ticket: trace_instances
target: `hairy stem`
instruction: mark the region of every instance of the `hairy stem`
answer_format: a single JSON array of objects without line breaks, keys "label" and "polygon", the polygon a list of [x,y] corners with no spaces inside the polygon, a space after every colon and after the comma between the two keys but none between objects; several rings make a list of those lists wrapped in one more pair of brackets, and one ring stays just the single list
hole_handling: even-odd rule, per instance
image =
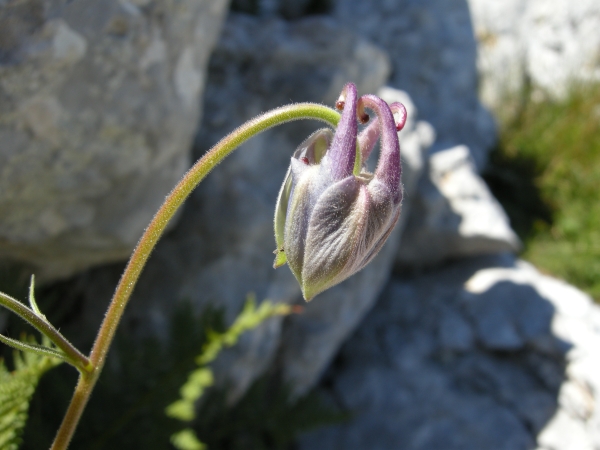
[{"label": "hairy stem", "polygon": [[339,113],[325,106],[311,103],[300,103],[275,109],[257,117],[242,125],[220,141],[193,166],[171,192],[146,229],[132,254],[115,292],[100,329],[90,355],[90,360],[95,369],[89,373],[81,373],[74,395],[50,450],[62,450],[66,449],[73,435],[82,413],[103,367],[109,348],[122,315],[142,270],[151,253],[172,217],[195,188],[208,174],[216,166],[235,149],[252,137],[274,126],[301,119],[313,119],[323,121],[336,128],[340,117]]},{"label": "hairy stem", "polygon": [[0,292],[0,304],[19,316],[47,337],[64,353],[64,359],[81,371],[92,371],[91,361],[82,354],[55,328],[42,316],[40,316],[20,302],[4,293]]}]

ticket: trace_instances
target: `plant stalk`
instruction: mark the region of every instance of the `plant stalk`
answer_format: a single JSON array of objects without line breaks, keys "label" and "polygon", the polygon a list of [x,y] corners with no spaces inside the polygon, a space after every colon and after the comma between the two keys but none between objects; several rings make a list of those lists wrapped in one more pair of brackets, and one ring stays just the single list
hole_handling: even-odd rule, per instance
[{"label": "plant stalk", "polygon": [[146,229],[131,256],[113,296],[91,352],[90,361],[94,368],[91,372],[81,373],[73,397],[50,450],[64,450],[68,447],[84,409],[102,369],[117,327],[142,270],[151,253],[172,217],[195,188],[208,174],[216,166],[235,149],[252,137],[277,125],[301,119],[313,119],[323,121],[333,127],[337,126],[340,116],[338,112],[323,105],[311,103],[302,103],[281,107],[263,114],[245,123],[220,141],[199,160],[192,167],[170,193]]},{"label": "plant stalk", "polygon": [[92,371],[91,361],[77,350],[65,337],[44,318],[38,315],[33,311],[17,300],[4,293],[0,292],[0,304],[19,316],[35,328],[41,333],[49,338],[59,349],[63,351],[67,359],[66,360],[81,371]]}]

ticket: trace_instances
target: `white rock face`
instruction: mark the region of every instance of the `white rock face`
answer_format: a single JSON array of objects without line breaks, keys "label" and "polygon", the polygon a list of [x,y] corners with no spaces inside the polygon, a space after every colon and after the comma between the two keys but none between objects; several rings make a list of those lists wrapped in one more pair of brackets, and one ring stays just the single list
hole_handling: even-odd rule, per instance
[{"label": "white rock face", "polygon": [[493,108],[500,107],[507,94],[516,95],[529,82],[540,92],[555,97],[562,97],[574,81],[600,80],[600,2],[593,0],[572,1],[568,0],[469,0],[473,23],[478,43],[478,68],[481,80],[480,92],[484,103]]},{"label": "white rock face", "polygon": [[412,268],[436,265],[446,259],[481,254],[489,254],[501,251],[517,251],[520,246],[519,239],[511,228],[507,217],[500,205],[490,192],[487,186],[478,174],[469,152],[465,146],[457,146],[446,150],[434,153],[430,156],[425,173],[419,184],[415,198],[411,200],[411,214],[398,252],[397,261],[400,266]]}]

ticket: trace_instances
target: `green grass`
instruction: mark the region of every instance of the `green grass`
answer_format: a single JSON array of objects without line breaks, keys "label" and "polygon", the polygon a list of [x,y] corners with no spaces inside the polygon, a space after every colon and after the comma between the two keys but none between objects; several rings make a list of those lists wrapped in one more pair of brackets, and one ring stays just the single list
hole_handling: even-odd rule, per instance
[{"label": "green grass", "polygon": [[514,120],[502,125],[498,148],[492,153],[490,167],[484,176],[494,193],[506,209],[514,228],[524,241],[523,257],[545,272],[566,280],[592,295],[596,301],[600,301],[600,85],[574,87],[568,98],[562,101],[525,102]]}]

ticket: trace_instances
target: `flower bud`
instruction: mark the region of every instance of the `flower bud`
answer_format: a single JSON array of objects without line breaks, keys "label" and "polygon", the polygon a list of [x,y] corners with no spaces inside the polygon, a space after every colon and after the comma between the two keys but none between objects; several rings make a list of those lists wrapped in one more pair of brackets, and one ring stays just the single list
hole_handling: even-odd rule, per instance
[{"label": "flower bud", "polygon": [[[336,106],[344,109],[335,134],[329,129],[320,129],[307,138],[294,153],[277,201],[274,224],[277,248],[274,268],[287,263],[300,284],[305,300],[310,300],[319,293],[339,283],[363,268],[369,263],[382,247],[397,221],[400,213],[402,196],[400,150],[397,135],[406,118],[406,109],[398,103],[389,106],[381,99],[372,95],[366,95],[358,99],[355,84],[349,83],[345,87]],[[369,173],[364,164],[379,136],[381,140],[380,158],[374,173]],[[363,124],[369,119],[364,108],[372,109],[378,116],[358,135],[357,117]],[[400,116],[399,123],[395,123],[392,111]]]}]

